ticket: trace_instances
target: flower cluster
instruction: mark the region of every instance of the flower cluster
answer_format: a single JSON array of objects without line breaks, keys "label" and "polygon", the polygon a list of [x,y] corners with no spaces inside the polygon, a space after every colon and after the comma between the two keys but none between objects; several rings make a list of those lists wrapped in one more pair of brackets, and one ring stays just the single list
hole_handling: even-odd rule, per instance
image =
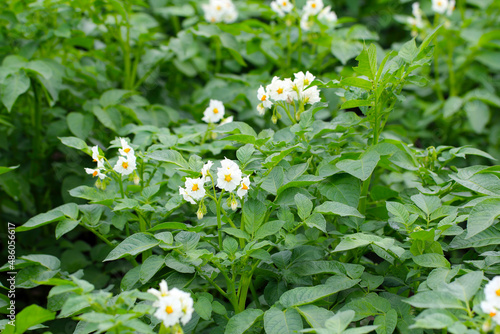
[{"label": "flower cluster", "polygon": [[423,29],[424,23],[422,17],[422,12],[420,8],[420,3],[416,2],[412,4],[412,16],[408,18],[408,22],[412,27],[421,29],[422,27]]},{"label": "flower cluster", "polygon": [[437,13],[442,15],[445,14],[450,17],[452,13],[455,8],[455,0],[432,0],[432,10]]},{"label": "flower cluster", "polygon": [[201,172],[202,176],[196,179],[187,177],[185,181],[185,187],[179,187],[179,192],[183,197],[184,199],[192,204],[196,204],[200,200],[200,207],[198,211],[198,218],[201,219],[206,211],[202,200],[207,196],[211,197],[207,192],[205,188],[205,183],[212,181],[212,186],[216,186],[220,189],[230,193],[229,201],[228,202],[233,210],[236,210],[237,206],[237,202],[233,193],[236,189],[236,194],[241,200],[247,193],[250,186],[250,179],[248,175],[244,177],[242,172],[238,165],[233,161],[226,158],[220,162],[221,167],[217,168],[216,180],[212,175],[210,170],[213,165],[213,161],[209,161],[202,167]]},{"label": "flower cluster", "polygon": [[237,10],[235,6],[231,0],[210,0],[208,4],[203,4],[202,8],[204,12],[204,16],[206,21],[212,23],[218,23],[220,22],[231,23],[235,22],[238,16]]},{"label": "flower cluster", "polygon": [[225,108],[222,102],[220,101],[211,99],[209,105],[205,110],[204,112],[204,116],[202,120],[207,123],[216,123],[222,120],[221,125],[224,124],[229,123],[233,121],[233,116],[228,117],[224,119],[223,118],[223,117],[225,113]]},{"label": "flower cluster", "polygon": [[320,92],[316,86],[309,86],[315,80],[315,76],[308,71],[304,74],[302,71],[294,74],[295,79],[292,81],[290,77],[283,80],[275,76],[270,84],[265,88],[262,86],[258,89],[257,96],[260,102],[257,108],[260,115],[264,114],[266,110],[270,108],[275,104],[283,106],[284,101],[288,104],[295,104],[296,101],[300,105],[313,104],[320,101]]},{"label": "flower cluster", "polygon": [[[128,143],[124,138],[120,138],[121,148],[119,148],[119,156],[117,161],[113,168],[113,170],[119,174],[124,176],[132,174],[137,168],[136,163],[136,158],[134,150]],[[106,169],[105,164],[107,161],[104,156],[100,154],[98,146],[94,146],[91,148],[93,161],[97,163],[97,167],[93,169],[91,168],[85,168],[86,173],[90,174],[94,177],[99,177],[100,181],[95,185],[99,186],[104,185],[101,181],[107,177],[106,172],[110,170],[111,167],[108,163],[109,169]]]},{"label": "flower cluster", "polygon": [[156,296],[159,299],[153,303],[153,306],[158,308],[154,315],[163,322],[163,325],[168,328],[175,326],[181,323],[184,325],[188,323],[192,316],[194,310],[193,307],[193,300],[189,294],[176,288],[169,290],[166,282],[163,279],[160,284],[160,290],[153,289],[149,289],[148,292]]},{"label": "flower cluster", "polygon": [[[300,25],[303,30],[310,30],[314,22],[314,18],[316,18],[321,22],[326,25],[330,25],[334,24],[337,20],[337,16],[335,12],[331,10],[331,6],[324,7],[323,0],[308,0],[302,9],[302,14],[301,18]],[[276,0],[272,1],[270,5],[272,10],[278,14],[278,16],[283,17],[289,13],[293,10],[294,6],[290,0]]]},{"label": "flower cluster", "polygon": [[500,325],[500,276],[497,276],[490,281],[485,287],[485,300],[481,303],[481,307],[482,311],[489,315],[495,322]]},{"label": "flower cluster", "polygon": [[303,9],[303,13],[301,17],[300,25],[302,29],[306,31],[311,29],[311,28],[314,23],[314,16],[322,23],[326,25],[331,25],[337,22],[337,16],[335,12],[331,10],[331,6],[324,7],[323,0],[308,0],[305,5]]}]

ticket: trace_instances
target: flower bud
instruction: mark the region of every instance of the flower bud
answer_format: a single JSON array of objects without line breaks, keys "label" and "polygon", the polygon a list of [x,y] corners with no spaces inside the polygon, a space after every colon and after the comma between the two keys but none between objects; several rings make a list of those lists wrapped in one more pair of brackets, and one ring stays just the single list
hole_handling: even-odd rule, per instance
[{"label": "flower bud", "polygon": [[98,189],[102,190],[102,183],[100,179],[98,179],[95,183],[95,187]]},{"label": "flower bud", "polygon": [[490,331],[492,326],[491,325],[491,319],[486,320],[483,324],[482,327],[483,332],[488,332]]},{"label": "flower bud", "polygon": [[197,213],[197,217],[200,221],[202,219],[204,215],[202,210],[200,209],[202,208],[198,209]]},{"label": "flower bud", "polygon": [[273,115],[271,119],[274,125],[275,124],[277,123],[277,119],[276,115]]},{"label": "flower bud", "polygon": [[236,210],[238,206],[238,204],[236,200],[236,199],[233,198],[231,202],[231,208],[233,211],[237,211]]},{"label": "flower bud", "polygon": [[135,173],[133,180],[133,181],[135,185],[139,185],[140,181],[140,177],[136,174]]},{"label": "flower bud", "polygon": [[218,134],[214,132],[212,132],[211,135],[212,139],[216,140],[215,139],[217,138]]}]

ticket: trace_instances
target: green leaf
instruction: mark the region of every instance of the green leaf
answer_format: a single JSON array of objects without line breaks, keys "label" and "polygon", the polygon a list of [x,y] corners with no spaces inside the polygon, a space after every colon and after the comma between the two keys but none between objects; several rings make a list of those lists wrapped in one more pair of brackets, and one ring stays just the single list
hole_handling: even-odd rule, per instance
[{"label": "green leaf", "polygon": [[107,91],[102,94],[99,101],[101,106],[104,108],[115,105],[120,104],[121,101],[127,97],[128,97],[134,94],[134,92],[126,90],[118,89],[112,89]]},{"label": "green leaf", "polygon": [[176,229],[183,230],[189,230],[190,228],[189,226],[183,223],[177,222],[165,222],[157,225],[156,225],[148,230],[148,232],[151,232],[164,229],[171,230],[178,230]]},{"label": "green leaf", "polygon": [[79,150],[83,150],[89,147],[87,145],[82,139],[75,137],[59,137],[59,140],[65,145],[69,147],[74,148]]},{"label": "green leaf", "polygon": [[264,178],[260,186],[263,189],[274,195],[277,195],[278,189],[283,185],[284,179],[284,172],[282,166],[278,166],[273,168],[271,172]]},{"label": "green leaf", "polygon": [[445,284],[444,286],[447,291],[455,296],[461,300],[465,302],[469,302],[476,294],[480,288],[483,280],[484,279],[484,275],[482,271],[475,271],[464,275],[456,279],[450,284]]},{"label": "green leaf", "polygon": [[250,240],[250,236],[245,232],[239,229],[230,227],[231,228],[224,228],[221,230],[227,234],[228,234],[238,238],[242,238],[246,240]]},{"label": "green leaf", "polygon": [[319,307],[315,305],[310,304],[308,305],[303,305],[296,308],[300,314],[304,317],[308,324],[313,328],[319,328],[324,327],[326,321],[334,315],[333,312],[322,307]]},{"label": "green leaf", "polygon": [[431,310],[426,310],[420,314],[415,320],[414,327],[418,328],[431,329],[440,329],[449,327],[458,320],[452,313],[446,310],[430,309]]},{"label": "green leaf", "polygon": [[285,223],[284,221],[276,220],[274,221],[268,222],[264,224],[256,231],[255,236],[255,240],[259,240],[271,235],[273,235],[279,232],[282,227]]},{"label": "green leaf", "polygon": [[443,110],[443,118],[447,118],[459,111],[463,104],[463,99],[459,97],[453,96],[447,99],[444,105]]},{"label": "green leaf", "polygon": [[303,328],[302,319],[299,313],[294,309],[289,309],[282,311],[275,307],[273,307],[264,313],[264,329],[267,334],[294,334],[300,332]]},{"label": "green leaf", "polygon": [[33,304],[25,308],[16,315],[16,328],[15,333],[18,334],[24,333],[28,329],[33,326],[55,319],[56,313],[45,309],[37,305]]},{"label": "green leaf", "polygon": [[219,126],[214,129],[213,132],[220,133],[240,133],[244,135],[249,135],[254,137],[257,138],[257,134],[253,128],[249,125],[243,122],[230,122],[232,123],[227,123]]},{"label": "green leaf", "polygon": [[127,255],[131,255],[133,256],[143,252],[158,245],[160,241],[159,241],[153,236],[149,234],[143,233],[137,233],[127,238],[112,250],[104,260],[104,261],[110,261],[118,259],[123,257]]},{"label": "green leaf", "polygon": [[303,220],[310,216],[313,206],[313,204],[311,200],[303,194],[297,193],[294,198],[295,203],[297,207],[299,217]]},{"label": "green leaf", "polygon": [[320,205],[315,208],[314,212],[325,214],[332,214],[342,216],[342,217],[351,216],[362,218],[365,217],[355,208],[338,202],[328,201]]},{"label": "green leaf", "polygon": [[460,300],[451,294],[446,292],[436,291],[423,291],[425,292],[420,292],[413,296],[403,301],[415,307],[420,308],[433,308],[444,309],[448,308],[455,309],[464,309],[464,304]]},{"label": "green leaf", "polygon": [[236,314],[228,321],[224,334],[243,334],[247,330],[263,315],[263,311],[258,309],[252,309],[248,308],[240,313]]},{"label": "green leaf", "polygon": [[347,327],[352,321],[355,315],[355,312],[351,310],[347,310],[345,311],[341,311],[337,312],[334,316],[325,321],[325,327],[333,332],[331,333],[333,334],[342,334]]},{"label": "green leaf", "polygon": [[211,319],[212,311],[212,304],[209,299],[203,296],[202,295],[194,304],[194,308],[196,312],[202,319],[207,320],[207,321]]},{"label": "green leaf", "polygon": [[37,228],[62,219],[64,217],[64,213],[56,208],[46,213],[43,213],[31,218],[24,224],[15,230],[19,232],[26,231]]},{"label": "green leaf", "polygon": [[344,78],[341,82],[342,85],[347,86],[351,86],[361,88],[369,91],[373,89],[373,84],[369,81],[361,78],[353,77],[346,77],[348,78]]},{"label": "green leaf", "polygon": [[421,194],[419,194],[411,196],[411,200],[428,216],[426,217],[430,217],[431,213],[433,212],[441,206],[441,200],[436,196],[429,196]]},{"label": "green leaf", "polygon": [[450,264],[443,255],[438,254],[434,253],[429,253],[427,254],[423,254],[416,256],[412,258],[415,263],[420,266],[424,267],[433,268],[437,268],[441,267],[450,268]]},{"label": "green leaf", "polygon": [[65,234],[71,231],[78,226],[78,225],[80,221],[79,220],[71,219],[64,219],[58,223],[56,227],[55,232],[56,239],[58,239]]},{"label": "green leaf", "polygon": [[427,46],[429,45],[436,35],[441,28],[443,24],[442,24],[437,27],[429,34],[427,36],[421,44],[419,48],[419,52],[418,55],[419,57],[423,55],[426,51]]},{"label": "green leaf", "polygon": [[139,275],[141,283],[146,284],[163,266],[165,262],[164,258],[165,257],[156,255],[151,255],[153,256],[148,257],[141,266]]},{"label": "green leaf", "polygon": [[0,166],[0,175],[4,174],[18,168],[19,166],[19,165],[17,166],[8,167]]},{"label": "green leaf", "polygon": [[475,133],[482,133],[489,121],[491,116],[489,107],[483,102],[479,100],[475,100],[471,101],[465,102],[464,109],[466,112],[467,117]]},{"label": "green leaf", "polygon": [[27,91],[30,87],[30,79],[23,70],[22,70],[9,74],[0,84],[0,97],[3,103],[9,112],[11,111],[12,107],[16,101],[18,97]]},{"label": "green leaf", "polygon": [[398,54],[406,63],[411,64],[417,56],[419,51],[416,45],[415,39],[412,39],[404,44],[400,50]]},{"label": "green leaf", "polygon": [[369,100],[349,100],[342,104],[341,109],[348,109],[355,108],[363,106],[371,106],[372,104],[373,103]]},{"label": "green leaf", "polygon": [[341,61],[343,65],[346,65],[347,61],[357,56],[363,49],[363,45],[359,42],[355,41],[351,41],[340,38],[333,38],[331,45],[332,45],[331,50],[333,55]]},{"label": "green leaf", "polygon": [[152,152],[147,155],[151,159],[163,162],[171,163],[176,165],[184,169],[189,169],[189,165],[188,163],[182,156],[179,152],[171,150],[158,150]]},{"label": "green leaf", "polygon": [[372,80],[374,79],[377,71],[377,60],[376,47],[372,43],[368,49],[364,48],[360,55],[356,59],[358,62],[358,67],[352,69],[359,74],[367,77]]},{"label": "green leaf", "polygon": [[371,151],[361,156],[359,160],[354,160],[348,159],[339,161],[336,166],[340,169],[364,181],[368,179],[371,175],[376,167],[380,159],[380,155],[375,151]]},{"label": "green leaf", "polygon": [[284,307],[298,306],[308,304],[336,293],[350,288],[359,282],[359,280],[352,280],[346,277],[338,276],[332,276],[327,282],[327,284],[323,284],[312,287],[300,287],[289,290],[284,293],[281,296],[279,300]]},{"label": "green leaf", "polygon": [[497,217],[500,216],[500,199],[498,198],[485,199],[487,200],[482,201],[475,205],[470,214],[467,224],[467,239],[468,239],[485,230],[494,224]]},{"label": "green leaf", "polygon": [[255,234],[263,222],[267,211],[266,207],[263,203],[256,199],[249,199],[245,204],[243,208],[242,219],[242,223],[244,226],[245,231],[252,235]]},{"label": "green leaf", "polygon": [[397,323],[397,314],[396,310],[392,309],[385,313],[376,317],[375,318],[373,324],[378,326],[379,327],[375,330],[377,334],[392,334],[394,331],[396,327]]},{"label": "green leaf", "polygon": [[66,121],[71,132],[76,136],[81,139],[85,140],[89,135],[93,129],[94,123],[94,117],[90,114],[84,114],[76,112],[72,112],[67,115]]}]

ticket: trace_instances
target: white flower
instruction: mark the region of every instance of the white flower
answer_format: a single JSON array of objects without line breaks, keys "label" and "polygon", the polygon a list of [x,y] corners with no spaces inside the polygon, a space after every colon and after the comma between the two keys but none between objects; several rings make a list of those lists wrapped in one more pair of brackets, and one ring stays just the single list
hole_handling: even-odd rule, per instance
[{"label": "white flower", "polygon": [[186,192],[189,196],[195,200],[199,200],[203,198],[205,196],[206,192],[205,187],[204,189],[205,178],[201,177],[203,178],[192,179],[194,178],[186,178],[185,184],[185,188]]},{"label": "white flower", "polygon": [[168,328],[177,324],[183,315],[181,302],[176,296],[169,295],[159,299],[156,305],[158,308],[154,315],[156,317],[162,321],[164,326]]},{"label": "white flower", "polygon": [[164,280],[162,280],[159,285],[160,286],[160,290],[158,290],[151,288],[147,290],[147,292],[152,294],[159,298],[159,299],[168,295],[169,291],[168,290],[168,286],[166,281]]},{"label": "white flower", "polygon": [[483,312],[487,314],[491,317],[494,317],[499,313],[497,307],[489,301],[485,300],[486,301],[482,301],[480,305]]},{"label": "white flower", "polygon": [[486,300],[496,306],[500,307],[500,276],[495,276],[485,287],[485,291],[484,289]]},{"label": "white flower", "polygon": [[90,169],[92,168],[85,168],[85,170],[87,174],[91,174],[94,177],[99,177],[101,180],[105,178],[106,176],[106,175],[102,173],[100,168]]},{"label": "white flower", "polygon": [[250,181],[249,176],[247,176],[243,178],[241,182],[240,187],[237,191],[237,195],[241,198],[243,198],[247,193],[250,185]]},{"label": "white flower", "polygon": [[444,14],[448,9],[449,1],[447,0],[432,0],[432,10],[437,13],[440,14]]},{"label": "white flower", "polygon": [[305,75],[302,71],[299,72],[294,74],[295,78],[294,82],[300,90],[302,90],[308,86],[317,78],[308,71],[307,71]]},{"label": "white flower", "polygon": [[331,11],[331,6],[327,6],[319,13],[318,18],[321,21],[325,23],[329,23],[329,24],[337,22],[338,18],[335,12],[333,11]]},{"label": "white flower", "polygon": [[273,104],[273,102],[269,100],[270,95],[269,92],[265,90],[263,86],[261,85],[258,90],[257,95],[257,97],[261,102],[264,108],[271,108],[271,107]]},{"label": "white flower", "polygon": [[413,17],[409,17],[408,20],[408,22],[411,26],[419,28],[423,28],[422,12],[421,12],[419,3],[417,2],[416,2],[412,4],[412,11]]},{"label": "white flower", "polygon": [[313,25],[314,21],[310,20],[310,16],[312,16],[307,12],[305,12],[302,16],[300,21],[300,25],[301,29],[305,31],[309,31]]},{"label": "white flower", "polygon": [[217,182],[217,187],[230,192],[236,189],[236,188],[240,183],[242,178],[242,174],[237,164],[230,160],[226,158],[225,160],[221,162],[221,166],[218,170],[217,177],[218,177]]},{"label": "white flower", "polygon": [[128,175],[132,173],[136,168],[136,162],[135,157],[126,157],[128,158],[123,157],[119,157],[119,158],[113,169],[117,172],[123,175]]},{"label": "white flower", "polygon": [[307,13],[310,15],[315,15],[317,14],[323,9],[324,5],[322,0],[308,0],[305,5],[303,9],[305,13]]},{"label": "white flower", "polygon": [[192,204],[196,204],[196,201],[187,193],[186,189],[179,186],[179,194],[183,196],[184,200],[185,200],[191,203]]},{"label": "white flower", "polygon": [[224,104],[220,101],[211,99],[210,102],[209,106],[204,112],[204,117],[201,119],[207,123],[216,123],[220,121],[223,117],[225,112]]},{"label": "white flower", "polygon": [[206,21],[212,23],[217,23],[221,22],[230,23],[235,22],[238,16],[237,10],[231,0],[210,0],[208,4],[203,4],[202,8],[204,12],[204,16]]},{"label": "white flower", "polygon": [[450,0],[449,3],[447,11],[447,16],[451,16],[455,8],[456,3],[455,0]]},{"label": "white flower", "polygon": [[226,118],[221,121],[220,125],[221,125],[233,122],[234,117],[232,116],[230,116]]},{"label": "white flower", "polygon": [[285,13],[287,13],[291,12],[294,6],[293,5],[290,0],[275,0],[270,5],[272,10],[274,11],[281,17],[285,16]]},{"label": "white flower", "polygon": [[275,76],[272,81],[271,84],[266,87],[266,89],[269,93],[270,94],[270,98],[276,101],[286,101],[288,96],[289,91],[292,90],[290,86],[286,84],[286,82]]},{"label": "white flower", "polygon": [[266,110],[266,109],[263,104],[264,103],[261,103],[257,105],[257,109],[258,113],[260,116],[264,115],[264,114]]},{"label": "white flower", "polygon": [[104,168],[104,159],[100,157],[98,146],[96,145],[91,148],[93,161],[96,162],[97,162],[97,168]]},{"label": "white flower", "polygon": [[194,312],[193,303],[193,299],[192,299],[190,294],[178,289],[175,288],[171,290],[171,294],[180,301],[181,307],[182,315],[180,318],[181,324],[185,325],[191,320],[193,312]]},{"label": "white flower", "polygon": [[313,104],[321,101],[320,94],[319,90],[318,90],[317,86],[312,86],[304,91],[303,93],[304,103],[307,104]]},{"label": "white flower", "polygon": [[208,161],[202,168],[201,172],[202,174],[202,178],[204,178],[206,183],[207,182],[211,179],[208,177],[209,171],[210,173],[210,169],[213,165],[213,163],[212,161]]},{"label": "white flower", "polygon": [[123,156],[129,157],[130,156],[134,156],[134,149],[131,147],[129,145],[125,139],[123,138],[119,138],[121,143],[122,148],[120,149],[119,150],[119,154]]}]

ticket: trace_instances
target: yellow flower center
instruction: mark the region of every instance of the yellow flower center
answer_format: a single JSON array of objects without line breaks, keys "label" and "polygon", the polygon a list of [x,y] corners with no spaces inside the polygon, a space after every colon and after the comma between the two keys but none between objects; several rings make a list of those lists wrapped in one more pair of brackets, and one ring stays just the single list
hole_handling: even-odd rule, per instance
[{"label": "yellow flower center", "polygon": [[214,23],[216,21],[215,18],[211,18],[211,22]]},{"label": "yellow flower center", "polygon": [[216,8],[219,12],[222,8],[220,5],[216,7]]},{"label": "yellow flower center", "polygon": [[443,2],[442,1],[438,1],[437,4],[438,6],[442,6],[443,4]]},{"label": "yellow flower center", "polygon": [[500,296],[500,289],[497,289],[495,292],[497,296]]},{"label": "yellow flower center", "polygon": [[216,114],[220,111],[216,108],[214,108],[213,111],[214,114]]},{"label": "yellow flower center", "polygon": [[494,317],[496,314],[496,312],[491,312],[489,313],[490,317]]},{"label": "yellow flower center", "polygon": [[167,306],[165,309],[166,313],[169,314],[173,313],[174,310],[173,309],[171,306]]},{"label": "yellow flower center", "polygon": [[312,8],[316,8],[317,5],[314,3],[310,6],[312,6]]},{"label": "yellow flower center", "polygon": [[192,191],[197,191],[199,189],[198,184],[194,184],[192,187]]},{"label": "yellow flower center", "polygon": [[124,149],[125,154],[126,153],[129,153],[130,152],[130,148],[128,148]]},{"label": "yellow flower center", "polygon": [[243,183],[242,185],[242,189],[244,190],[248,190],[249,189],[247,185]]},{"label": "yellow flower center", "polygon": [[267,97],[265,96],[267,95],[263,95],[261,99],[261,101],[265,101]]},{"label": "yellow flower center", "polygon": [[282,94],[283,92],[283,88],[279,88],[277,91],[278,94]]},{"label": "yellow flower center", "polygon": [[282,3],[283,6],[286,6],[287,4],[286,0],[285,2],[284,0]]},{"label": "yellow flower center", "polygon": [[308,79],[304,79],[304,85],[306,86],[310,84],[308,83],[310,83]]},{"label": "yellow flower center", "polygon": [[126,169],[127,169],[129,165],[128,162],[123,162],[122,165],[123,168]]},{"label": "yellow flower center", "polygon": [[231,174],[227,174],[226,176],[225,174],[225,181],[230,182],[232,179]]},{"label": "yellow flower center", "polygon": [[96,177],[98,175],[98,171],[94,171],[92,175],[94,176],[92,177]]}]

